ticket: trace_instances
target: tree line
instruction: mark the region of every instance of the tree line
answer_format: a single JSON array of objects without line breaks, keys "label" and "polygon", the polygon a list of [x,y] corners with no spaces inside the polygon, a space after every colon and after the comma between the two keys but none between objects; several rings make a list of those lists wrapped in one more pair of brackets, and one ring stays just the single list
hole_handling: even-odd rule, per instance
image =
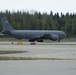
[{"label": "tree line", "polygon": [[67,33],[69,37],[76,37],[76,13],[66,13],[65,16],[62,12],[59,16],[59,13],[52,14],[54,13],[51,11],[50,10],[50,14],[48,14],[45,12],[46,13],[42,13],[35,11],[31,12],[31,13],[28,11],[21,11],[13,12],[15,11],[11,12],[7,10],[4,12],[0,11],[0,32],[2,29],[1,17],[3,16],[7,17],[7,18],[13,27],[15,29],[20,30],[18,29],[25,30],[61,30]]}]

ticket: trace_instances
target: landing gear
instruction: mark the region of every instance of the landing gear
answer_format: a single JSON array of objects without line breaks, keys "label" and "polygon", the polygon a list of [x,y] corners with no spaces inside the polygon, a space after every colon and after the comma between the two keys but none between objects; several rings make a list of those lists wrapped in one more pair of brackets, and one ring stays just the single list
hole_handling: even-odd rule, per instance
[{"label": "landing gear", "polygon": [[35,41],[30,39],[29,42],[33,42]]},{"label": "landing gear", "polygon": [[38,39],[37,42],[43,42],[43,40],[42,39]]},{"label": "landing gear", "polygon": [[57,41],[60,42],[60,39]]},{"label": "landing gear", "polygon": [[[37,39],[37,43],[38,42],[43,42],[43,40],[41,39]],[[35,42],[36,40],[34,40],[30,39],[29,42]]]}]

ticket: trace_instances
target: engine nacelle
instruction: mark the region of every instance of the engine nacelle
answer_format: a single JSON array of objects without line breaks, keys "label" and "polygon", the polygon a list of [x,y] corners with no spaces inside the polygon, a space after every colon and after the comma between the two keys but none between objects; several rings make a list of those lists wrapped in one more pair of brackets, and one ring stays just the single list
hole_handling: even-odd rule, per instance
[{"label": "engine nacelle", "polygon": [[51,35],[50,40],[56,41],[59,40],[59,36],[57,35]]}]

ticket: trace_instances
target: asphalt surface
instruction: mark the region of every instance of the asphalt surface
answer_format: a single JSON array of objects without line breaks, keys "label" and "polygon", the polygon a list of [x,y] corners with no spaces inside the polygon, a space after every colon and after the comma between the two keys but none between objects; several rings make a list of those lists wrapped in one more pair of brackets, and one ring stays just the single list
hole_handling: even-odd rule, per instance
[{"label": "asphalt surface", "polygon": [[22,60],[16,61],[17,60],[13,61],[0,61],[0,75],[76,75],[76,61],[74,60],[37,60],[31,61],[29,60],[25,61],[27,60],[20,61]]}]

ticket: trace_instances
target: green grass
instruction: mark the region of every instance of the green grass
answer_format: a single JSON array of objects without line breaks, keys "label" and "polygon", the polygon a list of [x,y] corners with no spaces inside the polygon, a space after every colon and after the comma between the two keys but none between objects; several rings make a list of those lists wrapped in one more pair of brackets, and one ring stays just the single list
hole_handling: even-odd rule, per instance
[{"label": "green grass", "polygon": [[0,60],[76,60],[76,58],[38,58],[26,57],[10,57],[0,56]]},{"label": "green grass", "polygon": [[12,51],[14,50],[11,51],[7,50],[9,51],[0,50],[0,54],[10,54],[19,53],[23,53],[28,51],[14,51],[16,50]]},{"label": "green grass", "polygon": [[[38,58],[26,57],[16,57],[4,56],[0,56],[0,60],[76,60],[76,58]],[[10,54],[21,53],[28,52],[26,51],[14,51],[16,50],[12,51],[14,50],[11,51],[7,50],[9,51],[0,50],[0,55],[5,54]]]}]

